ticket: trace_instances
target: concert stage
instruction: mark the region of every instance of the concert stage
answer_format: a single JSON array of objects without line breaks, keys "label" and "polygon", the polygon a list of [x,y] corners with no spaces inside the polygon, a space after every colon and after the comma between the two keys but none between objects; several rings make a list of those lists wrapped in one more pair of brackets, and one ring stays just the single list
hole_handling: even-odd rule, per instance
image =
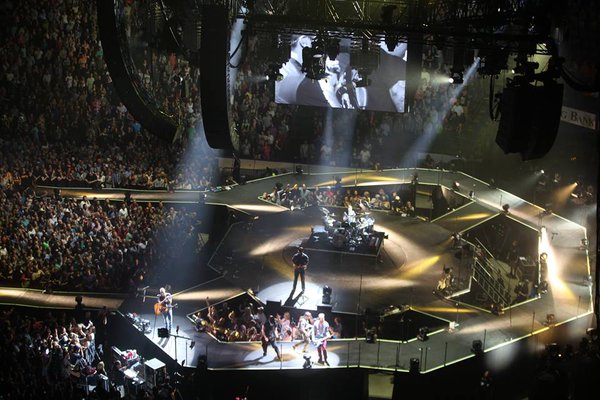
[{"label": "concert stage", "polygon": [[[221,343],[206,333],[196,331],[186,316],[204,308],[206,296],[210,295],[211,303],[223,301],[250,290],[264,303],[273,306],[293,305],[292,310],[326,311],[330,315],[340,315],[351,336],[329,342],[331,368],[362,367],[408,371],[411,359],[419,359],[421,371],[430,371],[475,355],[470,351],[473,341],[482,340],[484,351],[496,349],[576,320],[581,321],[593,311],[588,250],[581,242],[588,236],[584,227],[532,204],[510,193],[460,172],[422,169],[400,169],[377,172],[354,170],[305,174],[285,174],[251,181],[221,192],[207,194],[206,203],[238,210],[249,217],[232,224],[208,263],[220,278],[192,288],[180,287],[174,298],[179,305],[175,317],[183,339],[177,339],[177,359],[187,352],[185,365],[195,366],[200,355],[206,355],[209,369],[271,369],[302,368],[304,358],[292,350],[290,342],[280,343],[283,361],[277,361],[271,348],[265,358],[259,343]],[[311,227],[324,226],[319,207],[290,210],[258,198],[278,184],[305,184],[310,188],[335,186],[335,176],[341,177],[342,187],[359,191],[412,185],[418,174],[416,217],[392,215],[385,211],[372,210],[373,231],[386,235],[375,255],[347,247],[330,251],[329,245],[311,243]],[[355,314],[379,316],[392,305],[400,309],[426,314],[443,321],[442,328],[430,330],[426,347],[416,337],[379,340],[375,343],[366,343],[364,330]],[[519,269],[533,280],[548,279],[548,292],[536,294],[517,304],[512,304],[518,279],[510,276],[504,255],[514,234],[522,235],[524,243],[535,243],[519,255],[525,259]],[[297,246],[302,244],[310,258],[305,294],[291,293],[293,277],[291,258]],[[163,202],[196,202],[198,193],[178,192],[159,195]],[[548,255],[547,275],[535,271],[530,262],[537,259],[541,249]],[[436,290],[444,276],[443,265],[454,267],[451,290]],[[170,359],[175,357],[175,344],[160,345],[153,333],[147,335]],[[503,238],[497,249],[484,241],[489,232]],[[323,286],[332,288],[330,304],[322,304]],[[139,201],[150,200],[152,192],[131,193]],[[478,255],[469,245],[484,244],[485,257]],[[142,305],[131,301],[123,310],[141,309]],[[494,310],[495,294],[501,299],[508,295],[509,303],[497,303]],[[492,287],[490,282],[500,277],[502,289]],[[145,319],[154,319],[146,302]],[[456,244],[452,234],[460,234],[463,240]],[[488,270],[481,271],[482,259],[486,261]],[[456,181],[463,190],[452,190]]]}]

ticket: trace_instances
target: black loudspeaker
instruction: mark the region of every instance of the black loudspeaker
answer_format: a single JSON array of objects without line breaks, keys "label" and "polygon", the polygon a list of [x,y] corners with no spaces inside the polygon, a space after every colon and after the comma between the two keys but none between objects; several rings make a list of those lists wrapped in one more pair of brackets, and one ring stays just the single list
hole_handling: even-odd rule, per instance
[{"label": "black loudspeaker", "polygon": [[158,328],[158,329],[157,333],[159,338],[169,338],[170,335],[168,329],[166,328]]},{"label": "black loudspeaker", "polygon": [[280,308],[282,307],[281,302],[281,300],[277,301],[267,300],[265,308],[267,309],[269,313],[276,313],[280,312]]},{"label": "black loudspeaker", "polygon": [[320,313],[322,312],[328,315],[332,312],[332,305],[330,304],[319,304],[321,305],[317,305],[317,312]]},{"label": "black loudspeaker", "polygon": [[415,95],[421,83],[422,65],[423,41],[423,33],[411,33],[409,37],[407,50],[410,55],[407,59],[406,72],[405,111],[408,112],[412,111]]},{"label": "black loudspeaker", "polygon": [[229,30],[227,7],[215,5],[207,5],[202,8],[202,26],[200,42],[200,89],[203,124],[207,141],[212,148],[231,150],[238,145],[234,146],[231,133],[235,130],[230,130],[230,124],[228,99],[229,91],[228,82],[229,56],[228,52],[229,44],[228,34]]},{"label": "black loudspeaker", "polygon": [[410,358],[410,363],[409,372],[415,374],[419,373],[420,371],[420,360],[417,358]]},{"label": "black loudspeaker", "polygon": [[145,97],[140,95],[141,88],[134,84],[137,78],[132,76],[136,73],[129,65],[133,63],[125,58],[131,58],[128,52],[123,50],[127,48],[126,44],[121,45],[123,40],[120,35],[113,1],[97,1],[97,13],[98,27],[106,64],[115,88],[121,100],[131,114],[150,132],[168,141],[172,141],[177,129],[177,124],[173,118],[158,109]]},{"label": "black loudspeaker", "polygon": [[502,94],[500,106],[501,116],[496,138],[496,142],[505,153],[520,153],[523,160],[528,160],[542,157],[548,153],[555,141],[560,120],[563,92],[563,85],[550,82],[540,86],[535,86],[528,84],[517,85],[505,88]]}]

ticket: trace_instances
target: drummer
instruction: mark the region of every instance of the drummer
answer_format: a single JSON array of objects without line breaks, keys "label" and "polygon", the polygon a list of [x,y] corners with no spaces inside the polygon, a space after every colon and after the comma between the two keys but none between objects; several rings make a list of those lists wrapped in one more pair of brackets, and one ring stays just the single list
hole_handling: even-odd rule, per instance
[{"label": "drummer", "polygon": [[344,222],[351,224],[356,223],[356,213],[353,209],[351,205],[348,205],[347,210],[347,212],[344,212],[344,218],[343,216]]}]

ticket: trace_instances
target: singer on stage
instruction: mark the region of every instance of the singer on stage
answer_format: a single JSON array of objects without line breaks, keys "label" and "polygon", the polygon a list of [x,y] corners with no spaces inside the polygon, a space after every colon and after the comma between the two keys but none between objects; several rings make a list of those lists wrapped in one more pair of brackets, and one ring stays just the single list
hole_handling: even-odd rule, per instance
[{"label": "singer on stage", "polygon": [[172,294],[167,291],[164,287],[161,287],[159,293],[157,297],[157,302],[155,305],[155,311],[156,315],[160,314],[163,316],[165,327],[169,332],[171,332],[173,317],[173,313]]}]

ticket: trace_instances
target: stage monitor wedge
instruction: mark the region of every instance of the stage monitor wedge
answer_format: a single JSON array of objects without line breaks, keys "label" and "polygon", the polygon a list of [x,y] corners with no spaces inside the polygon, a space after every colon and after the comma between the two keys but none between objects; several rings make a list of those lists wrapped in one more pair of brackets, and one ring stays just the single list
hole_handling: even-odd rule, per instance
[{"label": "stage monitor wedge", "polygon": [[238,147],[237,133],[230,117],[229,90],[228,78],[229,74],[229,33],[228,12],[226,7],[215,5],[207,5],[202,7],[200,47],[199,57],[200,73],[200,93],[203,124],[207,141],[210,146],[215,149],[233,150],[237,151]]}]

